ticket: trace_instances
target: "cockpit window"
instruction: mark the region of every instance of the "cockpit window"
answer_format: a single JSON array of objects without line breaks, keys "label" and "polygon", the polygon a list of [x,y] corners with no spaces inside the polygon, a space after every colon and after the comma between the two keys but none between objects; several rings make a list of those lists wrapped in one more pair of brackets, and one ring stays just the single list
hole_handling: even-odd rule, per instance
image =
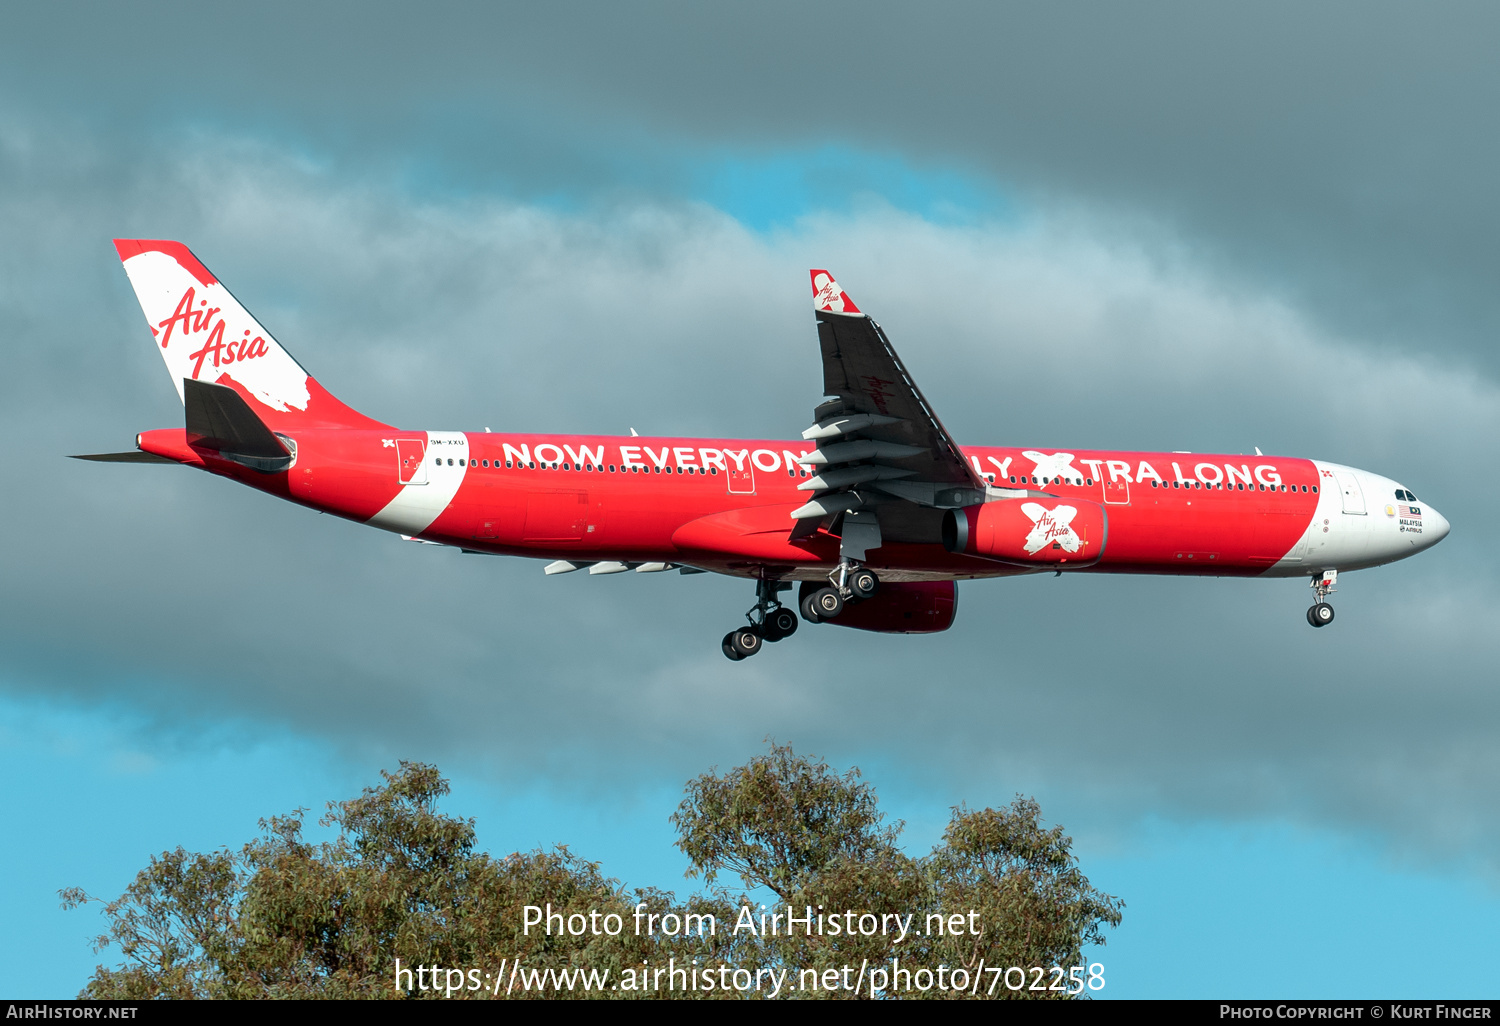
[{"label": "cockpit window", "polygon": [[1406,502],[1413,502],[1417,501],[1416,496],[1408,490],[1402,489],[1398,489],[1395,493],[1396,499]]}]

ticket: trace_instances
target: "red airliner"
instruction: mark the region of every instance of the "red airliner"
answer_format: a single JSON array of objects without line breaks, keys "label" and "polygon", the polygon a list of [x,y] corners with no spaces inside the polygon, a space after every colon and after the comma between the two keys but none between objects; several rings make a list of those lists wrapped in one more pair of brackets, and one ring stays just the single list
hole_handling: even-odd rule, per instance
[{"label": "red airliner", "polygon": [[957,580],[1046,572],[1131,573],[1310,578],[1316,598],[1306,617],[1319,628],[1335,617],[1326,599],[1340,572],[1394,562],[1446,537],[1450,524],[1399,482],[1365,471],[1302,458],[1170,452],[1060,451],[1045,448],[959,447],[944,427],[880,329],[824,269],[811,272],[825,398],[799,441],[549,435],[399,430],[346,407],[311,377],[182,243],[117,239],[115,244],[185,408],[185,427],[138,434],[137,451],[79,457],[114,462],[173,462],[200,468],[307,506],[429,543],[549,560],[545,573],[716,572],[756,581],[756,604],[721,643],[725,656],[738,661],[796,632],[799,615],[778,599],[798,581],[801,619],[882,632],[927,633],[946,630],[955,619]]}]

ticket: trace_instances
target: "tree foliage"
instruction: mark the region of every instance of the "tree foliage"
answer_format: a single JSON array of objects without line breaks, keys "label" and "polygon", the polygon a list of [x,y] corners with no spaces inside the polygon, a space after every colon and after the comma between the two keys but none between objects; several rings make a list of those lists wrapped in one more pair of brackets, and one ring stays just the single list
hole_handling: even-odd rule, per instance
[{"label": "tree foliage", "polygon": [[[1121,919],[1121,902],[1092,888],[1077,866],[1061,827],[1043,828],[1036,802],[1021,797],[1004,809],[955,809],[941,844],[929,856],[912,859],[897,846],[902,824],[885,824],[873,790],[854,769],[840,775],[825,764],[775,747],[721,777],[708,773],[690,782],[672,821],[694,869],[711,886],[724,870],[772,900],[756,901],[716,887],[685,899],[649,888],[630,890],[563,847],[496,858],[475,849],[474,821],[442,815],[436,805],[449,787],[433,766],[408,763],[355,799],[331,804],[319,824],[338,829],[335,839],[314,844],[303,839],[306,809],[261,822],[262,835],[236,852],[190,853],[180,848],[153,858],[121,897],[103,906],[109,931],[96,940],[96,950],[118,945],[122,963],[98,968],[81,996],[95,999],[463,996],[507,996],[498,986],[418,987],[397,988],[396,967],[439,966],[492,972],[520,964],[535,970],[607,970],[614,981],[645,966],[726,964],[750,970],[819,971],[897,958],[910,966],[1072,966]],[[733,930],[768,904],[781,908],[911,916],[910,936]],[[524,908],[549,906],[559,916],[619,916],[618,932],[526,929]],[[715,931],[637,932],[638,915],[713,916]],[[555,978],[509,996],[652,997],[651,991],[567,989]],[[981,930],[927,933],[928,916],[969,915]],[[66,908],[98,900],[74,887],[61,892]],[[705,997],[756,996],[718,988],[671,995]],[[997,996],[1059,996],[1001,989]],[[900,996],[961,996],[935,989]]]}]

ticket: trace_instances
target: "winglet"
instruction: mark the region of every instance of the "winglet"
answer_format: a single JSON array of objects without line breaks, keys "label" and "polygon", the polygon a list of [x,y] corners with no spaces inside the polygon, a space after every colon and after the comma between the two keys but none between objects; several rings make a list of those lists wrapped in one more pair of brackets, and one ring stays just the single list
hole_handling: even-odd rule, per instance
[{"label": "winglet", "polygon": [[815,310],[852,314],[862,313],[849,296],[834,279],[829,271],[821,269],[810,270]]}]

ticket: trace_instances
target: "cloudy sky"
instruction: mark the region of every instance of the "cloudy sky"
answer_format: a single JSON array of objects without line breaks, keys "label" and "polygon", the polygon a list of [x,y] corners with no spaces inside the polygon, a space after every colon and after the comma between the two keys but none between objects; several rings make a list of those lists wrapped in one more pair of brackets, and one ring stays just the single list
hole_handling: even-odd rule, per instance
[{"label": "cloudy sky", "polygon": [[[917,854],[937,841],[951,805],[997,805],[1024,791],[1072,832],[1085,873],[1128,905],[1106,949],[1111,995],[1390,995],[1488,995],[1497,991],[1499,563],[1485,533],[1500,495],[1486,467],[1500,421],[1500,203],[1497,198],[1500,13],[1485,4],[752,5],[470,4],[51,5],[7,10],[0,45],[0,425],[13,453],[0,507],[0,765],[7,777],[0,993],[71,995],[91,969],[92,914],[56,910],[60,886],[116,896],[153,851],[242,844],[260,817],[351,795],[401,758],[437,761],[493,852],[567,843],[628,882],[687,890],[667,819],[690,775],[743,762],[770,736],[866,772]],[[821,389],[805,268],[825,265],[884,326],[948,426],[967,443],[1279,453],[1328,459],[1397,477],[1451,519],[1453,535],[1417,559],[1341,579],[1333,627],[1308,629],[1306,582],[1063,577],[964,584],[956,627],[930,639],[813,628],[741,665],[724,660],[717,643],[754,597],[743,583],[707,577],[542,578],[539,565],[407,544],[180,468],[78,464],[64,454],[127,448],[136,431],[180,423],[181,411],[109,240],[117,236],[182,239],[328,388],[372,417],[414,428],[796,437]],[[1413,975],[1435,949],[1464,952],[1462,972]]]}]

